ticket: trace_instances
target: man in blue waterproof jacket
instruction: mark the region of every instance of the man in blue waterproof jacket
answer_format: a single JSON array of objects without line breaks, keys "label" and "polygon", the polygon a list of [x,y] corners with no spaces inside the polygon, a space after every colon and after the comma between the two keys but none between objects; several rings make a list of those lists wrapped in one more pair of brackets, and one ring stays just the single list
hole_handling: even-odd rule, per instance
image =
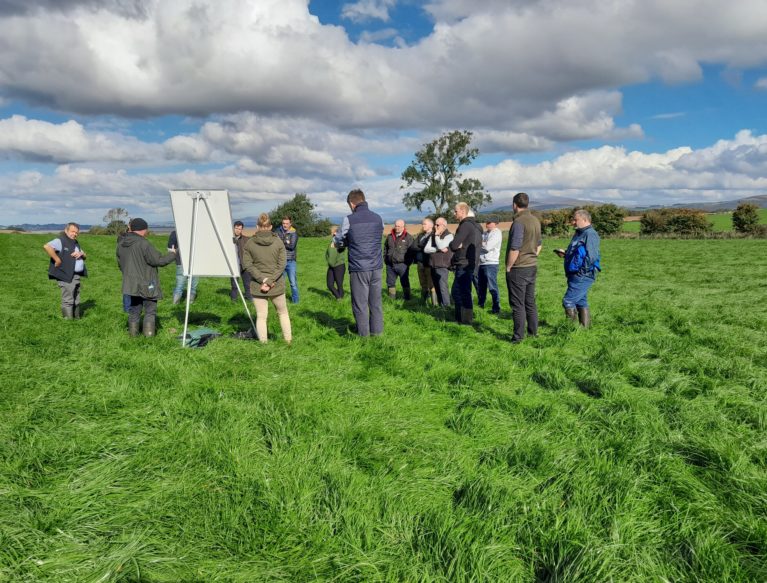
[{"label": "man in blue waterproof jacket", "polygon": [[567,317],[574,321],[579,321],[582,327],[588,328],[591,323],[591,319],[587,296],[589,290],[596,278],[596,274],[600,270],[600,237],[591,224],[591,215],[587,210],[579,209],[573,213],[572,223],[575,227],[575,233],[566,250],[556,250],[557,254],[564,258],[564,267],[567,280],[567,289],[563,299],[563,305]]}]

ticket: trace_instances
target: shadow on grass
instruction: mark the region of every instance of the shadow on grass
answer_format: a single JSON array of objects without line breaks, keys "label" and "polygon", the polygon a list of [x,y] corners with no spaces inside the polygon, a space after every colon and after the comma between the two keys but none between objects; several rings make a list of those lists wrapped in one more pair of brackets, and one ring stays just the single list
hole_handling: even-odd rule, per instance
[{"label": "shadow on grass", "polygon": [[305,311],[304,315],[314,319],[320,324],[328,328],[335,330],[339,336],[347,336],[353,334],[355,329],[355,324],[350,318],[342,317],[335,317],[324,312],[312,311]]},{"label": "shadow on grass", "polygon": [[[327,289],[322,289],[314,287],[311,287],[307,290],[321,297],[324,297],[330,299],[336,299]],[[345,297],[348,292],[344,289]]]},{"label": "shadow on grass", "polygon": [[82,318],[92,309],[96,308],[96,301],[92,299],[88,299],[80,304],[80,312]]},{"label": "shadow on grass", "polygon": [[[220,315],[207,312],[198,312],[190,308],[188,323],[189,325],[210,324],[221,324],[221,317]],[[183,324],[185,315],[184,309],[179,309],[174,312],[175,317],[179,323]]]}]

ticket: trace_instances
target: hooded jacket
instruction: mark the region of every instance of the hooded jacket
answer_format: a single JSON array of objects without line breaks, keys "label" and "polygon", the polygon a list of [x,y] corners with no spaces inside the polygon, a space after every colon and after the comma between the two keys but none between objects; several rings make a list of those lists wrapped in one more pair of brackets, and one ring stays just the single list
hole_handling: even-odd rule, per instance
[{"label": "hooded jacket", "polygon": [[176,253],[170,253],[163,255],[148,241],[143,237],[130,231],[118,240],[117,249],[117,259],[123,275],[122,294],[141,297],[145,299],[158,300],[162,298],[158,270],[157,268],[176,262]]},{"label": "hooded jacket", "polygon": [[[252,278],[250,288],[253,298],[272,298],[285,294],[285,283],[283,275],[285,270],[287,253],[282,239],[273,231],[260,230],[247,240],[243,253],[243,270],[248,272]],[[261,286],[264,282],[274,285],[266,292],[261,292]]]}]

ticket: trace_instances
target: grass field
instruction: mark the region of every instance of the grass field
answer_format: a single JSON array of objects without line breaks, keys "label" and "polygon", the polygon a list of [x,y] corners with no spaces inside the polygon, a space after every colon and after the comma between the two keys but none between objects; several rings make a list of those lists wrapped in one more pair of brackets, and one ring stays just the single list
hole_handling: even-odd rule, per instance
[{"label": "grass field", "polygon": [[[286,347],[274,321],[269,345],[223,337],[201,350],[179,348],[183,311],[161,301],[158,338],[127,338],[112,238],[82,235],[91,274],[83,283],[84,319],[61,321],[57,287],[47,279],[42,235],[0,235],[2,349],[0,356],[0,582],[351,581],[659,581],[767,581],[767,314],[763,240],[603,240],[603,271],[591,294],[594,327],[586,332],[565,323],[560,305],[564,284],[560,262],[550,251],[566,241],[546,240],[539,273],[540,337],[512,346],[508,302],[499,318],[479,310],[475,328],[457,326],[417,302],[385,301],[385,335],[363,340],[353,334],[349,299],[336,303],[324,289],[324,241],[303,239],[299,245],[300,304],[290,307],[295,342]],[[243,308],[228,301],[228,280],[204,279],[191,320],[230,333],[248,327]],[[170,296],[174,273],[172,266],[162,271],[163,291]]]},{"label": "grass field", "polygon": [[[732,231],[732,212],[723,212],[721,213],[715,213],[706,215],[708,219],[713,225],[714,232]],[[625,222],[623,226],[623,231],[638,233],[641,226],[639,221],[632,221],[630,222]],[[767,208],[758,209],[761,224],[767,224]]]}]

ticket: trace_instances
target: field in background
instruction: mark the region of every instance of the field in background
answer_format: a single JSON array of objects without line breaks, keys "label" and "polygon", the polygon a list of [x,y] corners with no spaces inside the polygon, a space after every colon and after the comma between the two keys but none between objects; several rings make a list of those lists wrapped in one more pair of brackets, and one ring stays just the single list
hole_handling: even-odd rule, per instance
[{"label": "field in background", "polygon": [[[732,231],[732,212],[723,212],[721,213],[714,213],[706,215],[708,219],[713,225],[713,230],[717,232]],[[640,232],[640,221],[624,221],[623,228],[623,232]],[[767,209],[763,208],[758,210],[761,224],[767,224]]]},{"label": "field in background", "polygon": [[[83,282],[84,319],[65,322],[59,318],[58,288],[46,278],[45,235],[0,235],[2,349],[0,360],[0,581],[504,581],[767,581],[767,314],[763,240],[603,240],[603,272],[591,294],[594,328],[585,332],[565,323],[560,305],[564,284],[560,261],[550,251],[565,240],[546,240],[539,272],[540,337],[512,346],[508,302],[500,318],[478,310],[475,328],[459,327],[417,301],[385,300],[385,336],[362,340],[353,334],[349,298],[336,303],[324,289],[324,241],[303,239],[299,245],[300,304],[291,307],[294,346],[284,346],[272,321],[270,345],[221,337],[202,350],[181,349],[177,340],[184,312],[169,303],[174,268],[163,269],[159,337],[128,339],[111,237],[81,236],[92,275]],[[248,327],[242,306],[230,303],[228,280],[204,279],[192,311],[192,322],[230,333]]]}]

